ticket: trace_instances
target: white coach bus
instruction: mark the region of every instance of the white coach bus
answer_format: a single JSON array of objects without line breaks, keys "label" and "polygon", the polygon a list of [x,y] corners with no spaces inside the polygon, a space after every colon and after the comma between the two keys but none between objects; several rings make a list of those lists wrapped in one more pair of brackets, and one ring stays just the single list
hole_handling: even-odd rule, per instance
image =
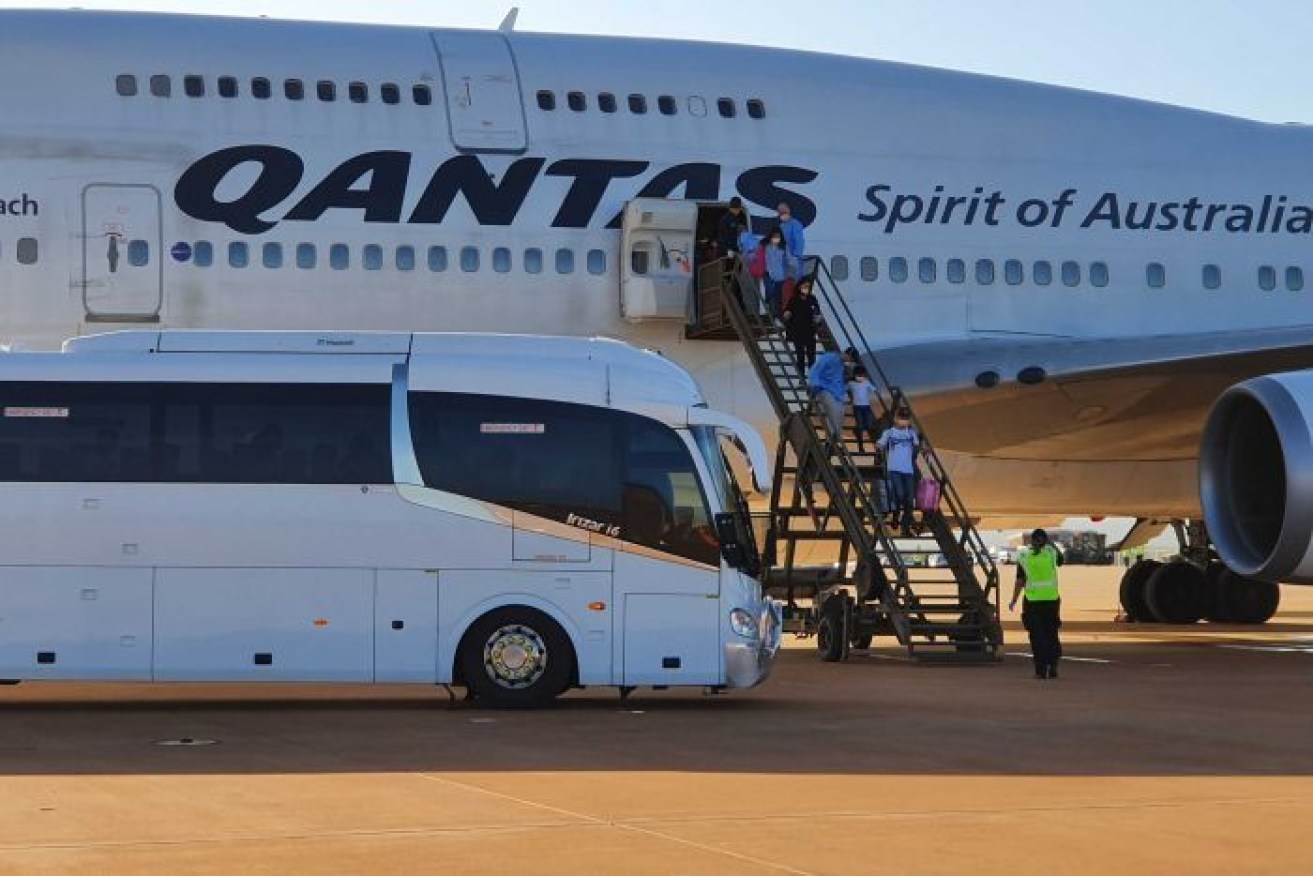
[{"label": "white coach bus", "polygon": [[757,481],[768,475],[765,447],[755,429],[708,408],[688,372],[658,355],[609,340],[501,335],[131,331],[74,339],[59,353],[0,353],[0,680],[400,682],[466,685],[478,701],[495,706],[540,706],[574,685],[750,687],[765,678],[780,642],[779,610],[755,580],[757,555],[730,457],[742,450]]}]

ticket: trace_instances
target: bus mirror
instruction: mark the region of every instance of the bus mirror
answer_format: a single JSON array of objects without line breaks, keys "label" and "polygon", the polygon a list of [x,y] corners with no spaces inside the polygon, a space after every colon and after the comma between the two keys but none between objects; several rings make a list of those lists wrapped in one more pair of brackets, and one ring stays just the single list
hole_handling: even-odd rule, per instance
[{"label": "bus mirror", "polygon": [[734,513],[723,512],[715,515],[714,521],[724,560],[733,568],[754,576],[759,572],[759,564],[756,558],[750,555],[751,548],[740,539],[738,517]]}]

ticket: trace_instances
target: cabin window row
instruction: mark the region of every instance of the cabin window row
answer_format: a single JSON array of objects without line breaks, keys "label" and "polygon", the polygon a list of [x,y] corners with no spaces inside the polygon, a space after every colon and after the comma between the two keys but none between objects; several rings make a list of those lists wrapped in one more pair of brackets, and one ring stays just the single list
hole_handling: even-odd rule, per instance
[{"label": "cabin window row", "polygon": [[[992,285],[998,282],[1014,285],[1025,284],[1028,274],[1033,285],[1045,286],[1060,282],[1065,286],[1074,288],[1086,283],[1091,286],[1101,288],[1109,285],[1110,275],[1108,265],[1100,260],[1085,265],[1073,259],[1056,263],[1040,259],[1028,264],[1016,259],[1009,259],[999,263],[992,259],[977,259],[972,262],[958,258],[950,258],[942,262],[942,279],[951,284],[964,284],[971,278],[977,285]],[[941,262],[929,257],[914,259],[897,256],[886,259],[886,269],[889,281],[900,285],[914,279],[923,284],[933,284],[941,281]],[[880,267],[878,258],[868,256],[858,259],[858,273],[863,282],[876,282],[880,277]],[[830,271],[836,281],[848,280],[851,269],[848,256],[833,256],[830,262]]]},{"label": "cabin window row", "polygon": [[11,248],[0,241],[0,263],[11,258],[20,265],[28,266],[37,264],[39,260],[39,243],[37,238],[25,237],[17,239]]},{"label": "cabin window row", "polygon": [[[181,92],[189,98],[203,98],[210,94],[227,99],[241,98],[245,85],[247,95],[257,100],[271,100],[277,93],[289,101],[301,101],[314,98],[321,102],[334,102],[340,99],[356,104],[365,104],[375,100],[387,105],[400,105],[406,95],[414,105],[427,106],[433,104],[433,92],[428,84],[416,84],[406,87],[394,82],[381,83],[374,89],[364,81],[350,81],[342,89],[334,79],[312,81],[290,78],[279,81],[264,77],[254,77],[247,81],[234,76],[216,76],[212,82],[202,75],[182,75]],[[168,98],[174,96],[174,76],[159,73],[144,78],[145,91],[139,86],[138,77],[132,74],[121,74],[116,77],[115,87],[117,94],[124,97],[134,97],[145,92],[158,98]]]},{"label": "cabin window row", "polygon": [[[592,98],[591,105],[604,114],[614,114],[620,110],[621,102],[615,93],[601,91]],[[582,91],[567,91],[564,95],[564,105],[573,112],[582,113],[590,110],[590,94]],[[626,96],[624,103],[629,113],[635,115],[644,115],[649,113],[649,101],[646,95],[639,93],[631,93]],[[689,95],[685,101],[685,113],[697,117],[709,116],[709,100],[699,95]],[[739,104],[733,97],[720,97],[714,101],[716,112],[721,118],[732,119],[739,116]],[[666,116],[673,116],[679,113],[680,100],[674,96],[666,94],[657,96],[655,103],[657,112]],[[558,109],[557,93],[551,90],[539,90],[536,95],[537,106],[541,110],[550,112]],[[766,118],[765,103],[759,98],[749,98],[743,104],[749,118],[758,120]]]},{"label": "cabin window row", "polygon": [[[516,270],[516,253],[507,247],[495,247],[486,253],[478,247],[468,246],[453,249],[440,245],[421,247],[406,245],[389,247],[371,243],[360,248],[358,254],[347,244],[318,245],[313,243],[284,244],[277,241],[254,245],[239,241],[227,244],[226,261],[230,268],[245,269],[256,263],[267,269],[280,269],[293,266],[304,271],[326,268],[338,271],[350,270],[354,264],[367,271],[395,270],[409,272],[423,269],[435,273],[457,270],[472,273],[490,269],[496,273],[510,273]],[[528,274],[541,274],[549,271],[566,276],[582,269],[593,275],[603,275],[607,269],[607,253],[599,248],[584,252],[581,268],[574,249],[558,248],[554,252],[531,246],[519,253],[518,271]],[[192,245],[192,261],[196,267],[207,268],[215,265],[215,245],[208,241],[198,241]]]}]

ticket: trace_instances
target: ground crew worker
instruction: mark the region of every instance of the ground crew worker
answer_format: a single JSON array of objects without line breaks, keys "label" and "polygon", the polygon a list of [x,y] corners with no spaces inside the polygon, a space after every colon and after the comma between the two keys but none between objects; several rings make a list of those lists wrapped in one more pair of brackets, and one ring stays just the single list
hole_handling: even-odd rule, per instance
[{"label": "ground crew worker", "polygon": [[1056,679],[1062,652],[1059,636],[1060,621],[1060,598],[1057,569],[1063,562],[1061,554],[1050,542],[1044,529],[1035,529],[1031,535],[1029,547],[1025,547],[1018,553],[1016,583],[1008,610],[1015,610],[1017,599],[1024,592],[1022,622],[1029,635],[1036,677],[1040,679]]}]

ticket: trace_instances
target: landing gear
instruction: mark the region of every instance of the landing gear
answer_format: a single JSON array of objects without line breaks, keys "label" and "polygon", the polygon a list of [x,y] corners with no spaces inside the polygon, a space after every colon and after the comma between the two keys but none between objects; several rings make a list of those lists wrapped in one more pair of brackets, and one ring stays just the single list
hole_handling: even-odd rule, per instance
[{"label": "landing gear", "polygon": [[1181,549],[1181,556],[1165,564],[1149,560],[1140,560],[1124,574],[1120,587],[1120,601],[1127,619],[1136,622],[1154,622],[1170,624],[1192,624],[1205,618],[1212,622],[1260,624],[1270,619],[1277,609],[1280,594],[1278,585],[1240,577],[1217,560],[1209,547],[1207,533],[1201,521],[1172,521]]}]

